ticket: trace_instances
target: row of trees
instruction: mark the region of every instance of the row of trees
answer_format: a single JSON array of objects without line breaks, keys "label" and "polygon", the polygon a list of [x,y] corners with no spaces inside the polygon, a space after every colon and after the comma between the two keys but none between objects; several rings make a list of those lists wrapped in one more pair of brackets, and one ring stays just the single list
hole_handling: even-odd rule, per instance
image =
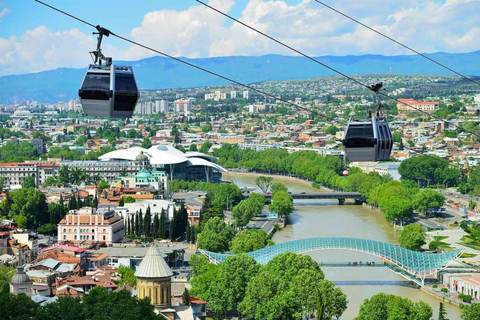
[{"label": "row of trees", "polygon": [[3,319],[33,319],[44,320],[67,319],[75,320],[92,319],[114,320],[123,319],[141,320],[150,319],[158,319],[153,306],[148,299],[138,299],[132,295],[129,291],[123,290],[116,292],[110,292],[98,285],[82,298],[60,297],[56,300],[42,306],[24,294],[14,295],[9,293],[8,290],[0,290],[0,304],[3,310],[0,316]]},{"label": "row of trees", "polygon": [[151,238],[155,239],[159,238],[164,239],[168,237],[173,241],[183,236],[188,232],[188,240],[191,240],[191,235],[188,223],[188,213],[185,207],[181,206],[179,210],[174,211],[173,219],[170,221],[168,231],[166,228],[166,223],[168,218],[165,210],[163,208],[159,216],[158,212],[152,216],[150,206],[148,206],[144,215],[141,209],[135,213],[126,218],[125,233],[130,236]]},{"label": "row of trees", "polygon": [[317,176],[329,170],[333,170],[339,176],[345,168],[345,164],[337,157],[333,156],[322,156],[313,151],[300,151],[289,154],[287,150],[283,149],[272,149],[261,151],[247,150],[243,150],[234,145],[225,144],[220,148],[214,150],[214,155],[219,158],[219,164],[228,168],[242,168],[260,172],[282,174],[288,174],[306,178],[314,182]]},{"label": "row of trees", "polygon": [[193,269],[192,294],[208,301],[208,307],[218,315],[230,311],[249,319],[301,319],[305,316],[316,317],[316,319],[330,319],[334,317],[340,317],[347,307],[347,302],[345,294],[331,282],[324,279],[324,274],[312,257],[288,252],[277,256],[263,266],[247,255],[240,255],[229,257],[224,263],[217,265],[209,263],[207,258],[203,256],[193,256],[191,262]]},{"label": "row of trees", "polygon": [[24,141],[17,143],[10,141],[0,148],[0,162],[6,163],[11,162],[22,162],[26,160],[34,160],[38,158],[37,150],[35,146],[30,142]]}]

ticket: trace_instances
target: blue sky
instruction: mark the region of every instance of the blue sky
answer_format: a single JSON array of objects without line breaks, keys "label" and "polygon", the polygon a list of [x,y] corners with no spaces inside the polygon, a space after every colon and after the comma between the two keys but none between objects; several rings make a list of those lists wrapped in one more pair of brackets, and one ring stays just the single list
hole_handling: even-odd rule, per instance
[{"label": "blue sky", "polygon": [[[48,3],[95,24],[99,24],[117,33],[176,56],[186,56],[190,58],[234,55],[293,54],[285,49],[206,8],[191,0],[44,0]],[[299,49],[313,55],[406,54],[405,50],[342,17],[311,0],[205,0],[215,7],[234,16]],[[480,0],[323,0],[328,4],[423,52],[468,52],[480,49]],[[91,28],[41,5],[33,0],[0,0],[0,75],[34,72],[61,67],[80,67],[90,62],[88,52],[94,48],[95,42]],[[136,60],[148,57],[153,53],[110,38],[105,43],[104,52],[118,59]]]}]

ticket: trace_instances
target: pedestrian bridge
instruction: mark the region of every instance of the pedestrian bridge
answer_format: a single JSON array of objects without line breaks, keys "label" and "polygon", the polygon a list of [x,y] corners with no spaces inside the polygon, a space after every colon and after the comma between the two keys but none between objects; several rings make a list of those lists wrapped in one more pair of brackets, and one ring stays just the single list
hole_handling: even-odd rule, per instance
[{"label": "pedestrian bridge", "polygon": [[[410,280],[416,280],[421,285],[423,285],[425,278],[445,268],[453,262],[456,258],[460,256],[463,250],[457,250],[445,253],[426,253],[413,251],[397,246],[391,244],[378,241],[354,238],[350,238],[333,237],[331,238],[318,238],[304,239],[281,243],[254,251],[247,254],[261,264],[265,264],[270,260],[279,254],[286,252],[292,252],[300,254],[308,253],[313,251],[330,249],[343,250],[351,250],[366,253],[381,258],[383,261],[395,266],[399,273]],[[200,252],[205,255],[214,263],[221,263],[225,261],[227,257],[234,254],[224,254],[211,252],[200,249]]]},{"label": "pedestrian bridge", "polygon": [[[306,193],[308,192],[296,193],[290,193],[291,197],[295,200],[302,199],[337,199],[342,206],[346,199],[350,199],[354,200],[356,204],[360,204],[366,201],[362,196],[360,192],[340,192],[334,191],[336,192],[314,192]],[[267,201],[271,200],[273,194],[269,193],[261,193],[262,197],[263,195]],[[248,198],[252,192],[249,191],[242,191],[244,198]]]}]

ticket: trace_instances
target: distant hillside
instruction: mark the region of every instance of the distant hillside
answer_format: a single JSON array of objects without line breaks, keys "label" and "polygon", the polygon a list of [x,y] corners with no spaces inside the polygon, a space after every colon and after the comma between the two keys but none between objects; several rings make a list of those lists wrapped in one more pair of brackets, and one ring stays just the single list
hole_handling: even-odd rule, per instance
[{"label": "distant hillside", "polygon": [[[303,79],[336,74],[331,71],[302,57],[274,55],[264,56],[240,56],[194,59],[185,59],[192,63],[245,83],[274,80]],[[54,102],[77,97],[78,90],[86,69],[61,68],[32,74],[16,75],[0,77],[0,104],[10,103],[15,100],[32,99],[42,102]],[[119,61],[118,64],[125,64],[134,66],[136,77],[140,88],[145,89],[179,88],[220,85],[226,84],[226,81],[164,57],[153,57],[136,61]],[[417,55],[398,56],[363,55],[361,56],[325,56],[316,58],[322,62],[347,74],[377,74],[388,73],[391,69],[394,74],[450,75],[448,71],[436,65]],[[469,53],[460,53],[456,54],[442,53],[429,54],[430,57],[444,64],[465,75],[480,75],[480,51]]]}]

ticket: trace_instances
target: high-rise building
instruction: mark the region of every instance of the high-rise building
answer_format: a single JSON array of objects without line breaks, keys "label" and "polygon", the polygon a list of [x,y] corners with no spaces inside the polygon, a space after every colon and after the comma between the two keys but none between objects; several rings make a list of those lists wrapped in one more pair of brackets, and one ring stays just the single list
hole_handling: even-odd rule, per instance
[{"label": "high-rise building", "polygon": [[235,91],[231,91],[230,94],[230,98],[232,99],[236,99],[237,97],[237,92]]},{"label": "high-rise building", "polygon": [[177,113],[183,113],[190,112],[192,108],[193,104],[193,100],[191,99],[187,99],[189,100],[175,100],[174,105],[174,111]]},{"label": "high-rise building", "polygon": [[249,96],[249,92],[250,91],[247,90],[243,91],[243,99],[249,99],[250,97]]}]

